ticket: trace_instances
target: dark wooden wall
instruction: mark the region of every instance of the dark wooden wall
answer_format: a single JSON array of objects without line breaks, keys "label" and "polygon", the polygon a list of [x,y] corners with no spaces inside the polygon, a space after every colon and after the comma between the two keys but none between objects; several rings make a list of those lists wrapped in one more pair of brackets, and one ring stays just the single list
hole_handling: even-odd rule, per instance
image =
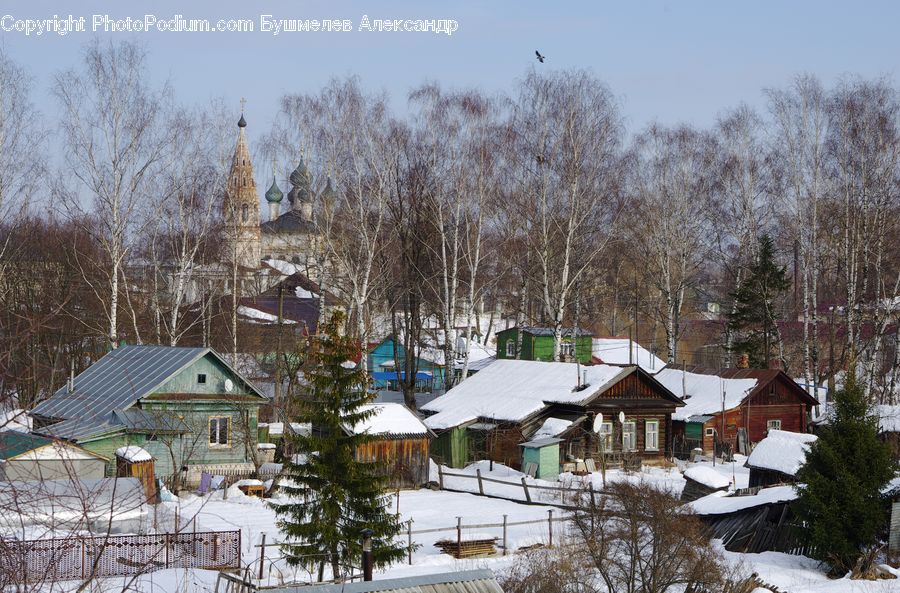
[{"label": "dark wooden wall", "polygon": [[380,463],[382,473],[390,478],[389,485],[394,488],[417,488],[427,483],[429,479],[429,438],[408,438],[406,439],[389,439],[373,441],[357,448],[356,453],[357,459],[361,461],[374,461]]}]

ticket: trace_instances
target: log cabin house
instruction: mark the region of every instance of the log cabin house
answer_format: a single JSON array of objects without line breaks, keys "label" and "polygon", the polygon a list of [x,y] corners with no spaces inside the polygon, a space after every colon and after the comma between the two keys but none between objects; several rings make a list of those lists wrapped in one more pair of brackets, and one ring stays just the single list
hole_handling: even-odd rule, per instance
[{"label": "log cabin house", "polygon": [[667,368],[654,375],[656,379],[684,401],[686,405],[673,415],[673,427],[676,451],[680,454],[688,454],[692,448],[702,448],[704,454],[713,454],[724,449],[748,455],[753,445],[759,442],[773,429],[804,433],[807,429],[812,411],[819,402],[782,371],[775,369],[725,369],[716,374],[684,370],[677,368]]},{"label": "log cabin house", "polygon": [[571,363],[500,359],[424,406],[425,424],[438,435],[432,447],[432,456],[439,462],[458,468],[478,459],[493,459],[518,469],[521,465],[520,443],[543,438],[560,438],[560,462],[603,456],[606,460],[621,461],[627,458],[645,463],[659,463],[671,456],[671,415],[683,402],[646,372],[636,366],[595,365],[586,367]]}]

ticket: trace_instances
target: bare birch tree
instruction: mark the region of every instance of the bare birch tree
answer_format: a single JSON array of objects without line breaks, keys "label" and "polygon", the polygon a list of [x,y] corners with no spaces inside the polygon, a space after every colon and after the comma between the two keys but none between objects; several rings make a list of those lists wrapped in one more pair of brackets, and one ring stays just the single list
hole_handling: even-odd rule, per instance
[{"label": "bare birch tree", "polygon": [[531,71],[520,86],[512,117],[513,153],[516,157],[513,172],[519,201],[508,205],[527,219],[523,236],[528,240],[545,312],[553,329],[554,343],[553,358],[560,359],[564,317],[576,286],[594,266],[610,235],[619,209],[616,199],[622,126],[615,100],[607,87],[587,73],[576,71],[544,75]]},{"label": "bare birch tree", "polygon": [[128,259],[136,238],[151,218],[141,209],[154,202],[155,179],[176,136],[173,130],[167,130],[162,119],[169,93],[167,83],[156,89],[149,87],[145,53],[138,45],[127,42],[105,45],[96,42],[85,48],[83,68],[57,75],[53,89],[62,109],[60,125],[65,143],[65,157],[68,175],[61,176],[66,182],[74,178],[75,184],[60,183],[55,189],[73,220],[94,218],[98,230],[95,239],[102,248],[104,262],[83,262],[83,266],[96,265],[103,271],[104,282],[90,286],[105,306],[105,333],[112,347],[117,346],[119,333],[120,298]]}]

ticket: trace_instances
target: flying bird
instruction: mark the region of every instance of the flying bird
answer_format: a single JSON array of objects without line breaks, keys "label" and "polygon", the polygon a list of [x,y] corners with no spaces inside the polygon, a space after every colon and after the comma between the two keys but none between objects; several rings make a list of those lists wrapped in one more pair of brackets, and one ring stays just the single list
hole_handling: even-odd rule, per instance
[{"label": "flying bird", "polygon": [[535,50],[536,58],[540,63],[544,63],[545,59],[545,55],[544,57],[538,50]]}]

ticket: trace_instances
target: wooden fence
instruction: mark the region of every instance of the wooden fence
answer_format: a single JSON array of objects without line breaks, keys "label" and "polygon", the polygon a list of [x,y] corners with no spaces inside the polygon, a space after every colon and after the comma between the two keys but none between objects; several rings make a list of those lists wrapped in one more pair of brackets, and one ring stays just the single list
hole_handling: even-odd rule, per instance
[{"label": "wooden fence", "polygon": [[[578,506],[576,496],[591,496],[592,503],[596,495],[608,494],[601,490],[595,490],[590,480],[582,487],[548,486],[529,484],[524,476],[518,481],[510,481],[493,478],[483,477],[480,469],[476,469],[476,475],[447,472],[439,465],[438,469],[439,479],[438,483],[440,489],[452,492],[461,492],[524,503],[556,507],[568,510],[575,510]],[[485,492],[485,483],[498,484],[523,490],[524,499],[508,497],[497,494],[489,494]],[[444,478],[460,478],[472,480],[476,480],[478,491],[463,490],[447,487]],[[534,493],[549,492],[555,493],[557,500],[540,499]]]},{"label": "wooden fence", "polygon": [[241,531],[176,533],[95,537],[78,537],[37,540],[0,540],[0,575],[8,582],[37,583],[86,578],[135,575],[167,568],[235,569],[241,567]]}]

